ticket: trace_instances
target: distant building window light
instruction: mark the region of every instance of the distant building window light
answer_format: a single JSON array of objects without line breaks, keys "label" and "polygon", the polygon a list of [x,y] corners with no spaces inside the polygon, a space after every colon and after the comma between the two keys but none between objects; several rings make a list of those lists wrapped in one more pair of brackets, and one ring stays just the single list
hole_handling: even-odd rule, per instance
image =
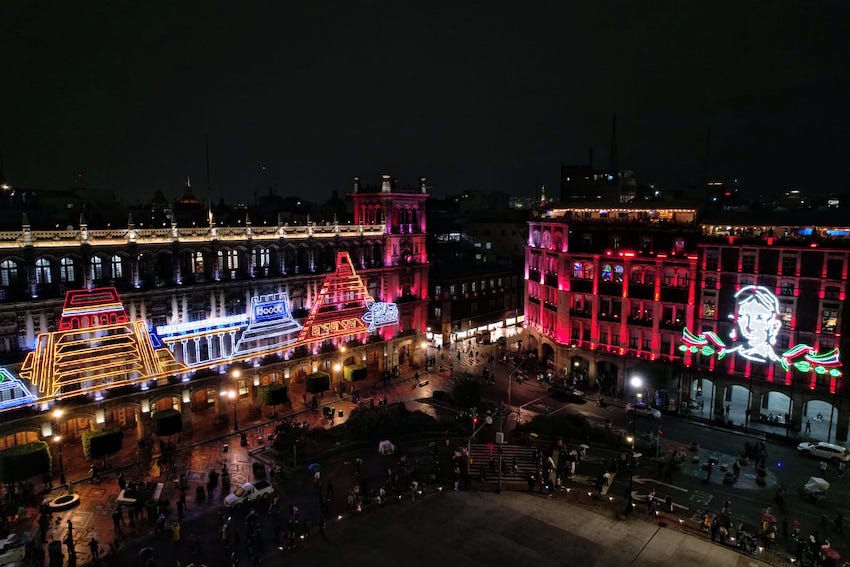
[{"label": "distant building window light", "polygon": [[485,249],[489,250],[493,247],[492,246],[490,242],[486,242],[485,245]]}]

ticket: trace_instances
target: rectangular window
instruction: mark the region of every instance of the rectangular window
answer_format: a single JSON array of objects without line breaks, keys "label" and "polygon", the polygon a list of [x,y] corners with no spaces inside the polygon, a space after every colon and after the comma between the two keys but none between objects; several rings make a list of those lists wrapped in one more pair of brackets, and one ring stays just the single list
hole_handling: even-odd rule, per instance
[{"label": "rectangular window", "polygon": [[703,305],[703,317],[712,319],[716,317],[716,304],[714,299],[705,299]]},{"label": "rectangular window", "polygon": [[711,271],[716,271],[718,267],[719,255],[717,250],[708,250],[706,256],[706,264],[705,269]]},{"label": "rectangular window", "polygon": [[642,340],[642,345],[641,349],[644,351],[650,351],[651,349],[651,340],[646,338]]},{"label": "rectangular window", "polygon": [[614,331],[613,330],[611,337],[611,345],[614,346],[620,346],[620,336],[618,332]]},{"label": "rectangular window", "polygon": [[671,270],[666,270],[663,274],[662,284],[665,286],[673,286],[675,282],[675,273]]},{"label": "rectangular window", "polygon": [[779,349],[783,349],[787,350],[790,345],[790,341],[789,336],[781,333],[777,337],[777,346]]},{"label": "rectangular window", "polygon": [[704,284],[705,289],[716,289],[717,285],[717,279],[714,277],[706,277],[705,280],[705,286]]},{"label": "rectangular window", "polygon": [[832,279],[841,279],[843,270],[843,260],[839,258],[831,258],[827,260],[827,278]]},{"label": "rectangular window", "polygon": [[466,294],[467,292],[467,285],[466,283],[462,283],[461,286],[461,294]]},{"label": "rectangular window", "polygon": [[794,283],[790,282],[782,282],[780,285],[780,295],[787,296],[794,296],[794,292],[795,288]]},{"label": "rectangular window", "polygon": [[477,290],[477,282],[471,282],[471,292],[476,292]]},{"label": "rectangular window", "polygon": [[599,340],[601,344],[605,345],[609,344],[608,339],[609,341],[609,335],[607,331],[600,331],[600,336]]},{"label": "rectangular window", "polygon": [[478,313],[478,302],[472,302],[470,306],[470,312],[473,313]]},{"label": "rectangular window", "polygon": [[780,319],[781,319],[783,328],[787,329],[791,329],[791,325],[793,317],[793,307],[785,302],[781,302],[784,303],[780,307]]},{"label": "rectangular window", "polygon": [[792,276],[796,275],[797,257],[795,256],[789,256],[785,255],[782,259],[782,276]]},{"label": "rectangular window", "polygon": [[576,324],[572,326],[571,333],[571,339],[574,341],[578,341],[580,337],[580,331],[579,326]]},{"label": "rectangular window", "polygon": [[456,286],[454,285],[450,285],[449,290],[449,294],[452,296],[456,295]]},{"label": "rectangular window", "polygon": [[660,349],[660,354],[664,355],[669,356],[671,351],[671,341],[667,338],[663,338],[661,342]]},{"label": "rectangular window", "polygon": [[840,296],[840,287],[829,286],[825,288],[825,293],[824,295],[825,299],[838,300]]},{"label": "rectangular window", "polygon": [[434,307],[433,314],[434,312],[434,317],[438,318],[441,317],[442,310],[441,307]]},{"label": "rectangular window", "polygon": [[629,339],[629,348],[632,349],[637,349],[638,345],[638,337],[636,336],[630,336]]},{"label": "rectangular window", "polygon": [[742,272],[749,273],[754,273],[755,269],[755,255],[747,254],[742,257]]},{"label": "rectangular window", "polygon": [[639,302],[633,302],[630,307],[630,318],[635,319],[639,319],[641,316],[641,308]]},{"label": "rectangular window", "polygon": [[436,285],[434,289],[434,293],[436,297],[440,297],[442,293],[441,287],[440,285]]},{"label": "rectangular window", "polygon": [[826,333],[834,333],[837,327],[837,320],[838,314],[837,310],[828,309],[824,309],[822,313],[821,326],[821,332]]},{"label": "rectangular window", "polygon": [[673,322],[673,308],[669,306],[664,306],[662,313],[662,322],[668,324]]}]

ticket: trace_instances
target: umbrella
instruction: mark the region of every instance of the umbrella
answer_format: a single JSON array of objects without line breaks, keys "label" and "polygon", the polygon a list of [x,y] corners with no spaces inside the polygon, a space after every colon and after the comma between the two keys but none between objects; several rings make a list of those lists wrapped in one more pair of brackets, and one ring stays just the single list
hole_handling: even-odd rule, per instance
[{"label": "umbrella", "polygon": [[775,516],[770,513],[766,512],[762,514],[762,521],[771,523],[775,522]]},{"label": "umbrella", "polygon": [[320,465],[317,463],[312,463],[307,467],[309,471],[314,472],[318,472],[320,469]]},{"label": "umbrella", "polygon": [[822,548],[821,551],[824,556],[830,559],[836,560],[840,560],[840,554],[834,548],[828,547],[830,548]]},{"label": "umbrella", "polygon": [[582,449],[586,449],[585,450],[590,448],[589,445],[585,444],[580,444],[580,446],[578,446]]}]

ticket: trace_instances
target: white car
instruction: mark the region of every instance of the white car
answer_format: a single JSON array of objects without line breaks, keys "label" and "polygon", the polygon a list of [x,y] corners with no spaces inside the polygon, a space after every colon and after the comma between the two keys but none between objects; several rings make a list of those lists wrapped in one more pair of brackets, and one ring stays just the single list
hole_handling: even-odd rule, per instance
[{"label": "white car", "polygon": [[662,413],[657,409],[644,404],[638,404],[626,403],[626,413],[634,413],[637,415],[641,415],[654,418],[655,419],[659,419],[662,417]]},{"label": "white car", "polygon": [[230,507],[264,498],[269,498],[274,492],[274,488],[268,481],[261,480],[254,483],[246,483],[237,488],[225,497],[224,502],[225,506]]},{"label": "white car", "polygon": [[797,449],[802,455],[814,457],[821,459],[830,461],[834,463],[850,461],[850,451],[846,448],[842,446],[830,443],[822,442],[813,443],[803,442],[798,445]]}]

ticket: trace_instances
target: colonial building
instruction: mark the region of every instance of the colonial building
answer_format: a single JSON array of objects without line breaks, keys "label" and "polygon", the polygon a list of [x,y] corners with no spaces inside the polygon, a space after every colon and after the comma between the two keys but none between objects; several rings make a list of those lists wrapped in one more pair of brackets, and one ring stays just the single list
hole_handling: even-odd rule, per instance
[{"label": "colonial building", "polygon": [[[412,360],[426,328],[428,277],[425,212],[427,197],[424,178],[415,189],[398,188],[387,176],[374,190],[354,185],[354,223],[253,225],[247,216],[238,227],[218,226],[212,217],[208,226],[151,228],[136,227],[131,217],[124,229],[90,230],[83,219],[74,229],[33,230],[25,217],[20,230],[0,232],[0,350],[7,365],[3,371],[39,399],[38,403],[15,408],[14,393],[4,394],[0,449],[57,432],[73,436],[104,423],[136,428],[139,435],[146,435],[150,412],[168,408],[180,410],[186,423],[227,412],[218,393],[232,383],[242,399],[254,400],[258,387],[269,382],[289,383],[319,369],[333,373],[332,384],[342,383],[333,370],[341,365],[366,364],[372,372]],[[111,337],[124,332],[109,348],[120,350],[147,340],[153,356],[143,351],[131,360],[141,368],[158,367],[159,375],[131,370],[128,357],[120,373],[88,375],[75,386],[54,387],[55,399],[45,399],[41,383],[53,378],[44,360],[58,357],[54,338],[73,331],[86,338],[86,349],[97,352],[88,335]],[[362,319],[327,320],[329,310],[350,310],[356,300],[370,308],[372,300],[383,307],[383,315],[372,311]],[[57,405],[65,410],[60,424],[45,416]],[[393,325],[387,325],[385,304],[392,304]],[[275,317],[284,321],[270,334],[269,324]],[[14,377],[41,375],[39,384]],[[127,353],[112,351],[102,354],[105,359]],[[75,330],[89,327],[98,329],[95,334]],[[235,328],[250,328],[251,333],[236,334]],[[180,369],[166,376],[164,368]],[[94,296],[84,290],[102,290]],[[300,331],[311,325],[310,334]]]},{"label": "colonial building", "polygon": [[670,411],[700,413],[706,418],[747,424],[751,420],[764,420],[787,432],[800,431],[807,420],[823,424],[822,438],[846,441],[850,408],[840,358],[847,345],[844,312],[848,267],[847,239],[850,231],[819,216],[821,223],[802,226],[799,214],[784,222],[776,215],[762,219],[706,219],[700,224],[696,206],[643,203],[638,205],[587,203],[549,211],[530,223],[526,254],[526,286],[525,319],[530,334],[528,347],[538,352],[542,361],[566,376],[586,376],[607,392],[631,395],[625,378],[638,374],[649,383],[653,402]]}]

